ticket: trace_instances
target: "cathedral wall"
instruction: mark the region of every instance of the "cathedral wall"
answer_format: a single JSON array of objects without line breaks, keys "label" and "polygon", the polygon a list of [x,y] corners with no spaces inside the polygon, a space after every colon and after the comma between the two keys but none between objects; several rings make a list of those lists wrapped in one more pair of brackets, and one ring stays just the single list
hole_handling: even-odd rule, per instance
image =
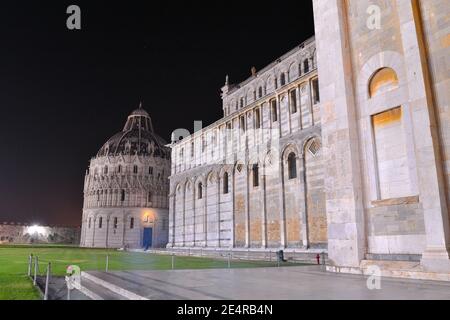
[{"label": "cathedral wall", "polygon": [[[191,215],[190,206],[174,188],[187,183],[194,183],[196,192],[201,181],[204,188],[204,196],[201,200],[195,195],[195,205],[192,213],[195,218],[191,226],[188,218],[184,223],[185,239],[195,236],[196,242],[184,241],[185,246],[231,247],[255,249],[284,247],[295,249],[309,246],[308,236],[312,238],[314,246],[326,247],[326,215],[324,199],[311,192],[311,230],[312,234],[308,234],[306,199],[302,148],[312,136],[320,140],[320,115],[318,83],[316,70],[314,42],[310,39],[239,85],[226,84],[223,89],[223,102],[225,118],[172,145],[172,158],[171,195],[176,198],[170,201],[171,209],[175,208],[175,218],[171,217],[171,229],[176,235],[170,246],[183,246],[180,241],[182,230],[175,224],[183,222],[179,217]],[[294,152],[296,171],[295,177],[288,178],[288,161],[282,157],[287,149]],[[228,190],[224,189],[224,172],[228,172]],[[309,160],[319,166],[323,163]],[[181,204],[185,201],[184,210]],[[205,244],[205,231],[207,235]]]},{"label": "cathedral wall", "polygon": [[442,156],[443,167],[446,183],[445,187],[448,205],[450,208],[450,106],[450,23],[449,19],[450,11],[450,7],[447,0],[435,0],[431,1],[421,1],[420,6],[424,37],[427,49],[427,59],[429,68],[431,85],[433,92],[434,109],[436,113],[437,121],[439,128],[440,145]]},{"label": "cathedral wall", "polygon": [[[442,46],[448,33],[448,22],[441,15],[439,27],[432,12],[443,5],[438,1],[393,0],[389,1],[331,0],[314,0],[317,51],[320,82],[325,169],[325,184],[328,219],[328,239],[329,257],[334,265],[358,267],[367,254],[375,253],[387,255],[403,254],[422,255],[422,264],[431,270],[444,270],[450,268],[448,255],[449,237],[448,209],[444,193],[445,187],[442,171],[439,131],[445,131],[434,116],[435,109],[428,71],[428,47],[423,41],[422,33],[421,10],[428,10],[426,26],[440,39],[430,35],[430,42],[434,42],[435,57],[443,57]],[[436,71],[437,79],[449,78]],[[442,70],[443,59],[438,59]]]}]

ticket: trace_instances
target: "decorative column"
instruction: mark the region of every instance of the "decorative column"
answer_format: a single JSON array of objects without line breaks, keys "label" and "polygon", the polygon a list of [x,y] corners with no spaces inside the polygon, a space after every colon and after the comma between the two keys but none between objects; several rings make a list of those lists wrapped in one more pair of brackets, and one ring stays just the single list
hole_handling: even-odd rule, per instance
[{"label": "decorative column", "polygon": [[420,198],[423,208],[426,236],[426,248],[422,255],[421,263],[427,270],[437,272],[450,272],[450,232],[449,213],[446,200],[444,175],[442,165],[438,127],[435,116],[436,112],[433,99],[433,92],[430,82],[427,57],[427,50],[422,28],[421,15],[419,2],[415,0],[396,0],[400,22],[400,29],[405,52],[404,57],[408,84],[409,102],[412,119],[414,126],[413,131]]},{"label": "decorative column", "polygon": [[306,170],[305,157],[304,150],[302,150],[300,155],[297,158],[297,166],[299,169],[299,174],[297,179],[299,180],[299,190],[298,197],[300,212],[299,218],[301,219],[302,223],[301,230],[303,246],[307,250],[309,247],[309,237],[307,203],[307,192]]},{"label": "decorative column", "polygon": [[108,244],[109,230],[109,225],[110,217],[109,214],[106,218],[106,232],[105,247],[108,248]]},{"label": "decorative column", "polygon": [[[320,86],[322,110],[322,137],[324,154],[326,207],[328,220],[328,252],[331,266],[359,267],[360,261],[365,258],[366,248],[365,219],[364,214],[361,176],[358,127],[354,97],[353,77],[354,73],[352,67],[345,8],[346,3],[342,0],[313,0],[314,12],[318,70],[319,75],[323,75],[320,79]],[[335,142],[338,136],[340,141]]]},{"label": "decorative column", "polygon": [[285,186],[284,177],[283,162],[281,157],[281,160],[279,155],[277,160],[279,165],[279,179],[280,183],[279,194],[279,212],[280,216],[279,220],[280,234],[280,244],[281,248],[286,248],[286,228],[285,205],[285,198],[284,194]]},{"label": "decorative column", "polygon": [[203,247],[207,247],[207,239],[208,229],[207,225],[208,221],[207,216],[207,199],[208,181],[208,177],[206,177],[203,188],[202,193],[203,191],[203,208],[204,218],[203,222],[204,238],[204,242]]},{"label": "decorative column", "polygon": [[232,200],[231,207],[232,213],[231,211],[232,220],[231,239],[230,244],[230,248],[234,248],[235,246],[235,200],[235,175],[236,169],[237,168],[233,167],[232,176],[232,186],[231,184],[232,189],[231,200]]},{"label": "decorative column", "polygon": [[262,184],[262,188],[260,196],[262,200],[261,221],[261,231],[262,241],[261,246],[263,249],[267,248],[267,218],[266,187],[266,174],[265,163],[263,169]]},{"label": "decorative column", "polygon": [[183,247],[187,246],[186,245],[186,190],[187,184],[185,181],[183,191],[183,196],[182,200],[183,206],[182,210],[183,214],[183,236],[182,234],[183,242]]},{"label": "decorative column", "polygon": [[220,212],[221,190],[221,177],[219,176],[217,176],[217,199],[216,205],[217,225],[217,247],[220,248],[221,246],[221,238],[220,240],[221,232],[221,216]]},{"label": "decorative column", "polygon": [[249,248],[250,246],[250,224],[249,195],[249,176],[250,178],[249,170],[249,166],[245,165],[246,170],[245,171],[246,176],[245,179],[246,183],[245,188],[245,195],[244,199],[245,209],[245,248]]}]

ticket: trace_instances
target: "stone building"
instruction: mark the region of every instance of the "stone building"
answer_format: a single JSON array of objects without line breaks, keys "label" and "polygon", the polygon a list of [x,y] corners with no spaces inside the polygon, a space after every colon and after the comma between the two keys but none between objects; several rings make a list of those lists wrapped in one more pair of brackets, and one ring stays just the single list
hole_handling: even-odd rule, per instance
[{"label": "stone building", "polygon": [[313,0],[316,32],[315,39],[310,39],[259,72],[253,69],[251,78],[234,86],[227,81],[223,89],[223,119],[172,144],[172,175],[170,179],[170,208],[169,247],[248,248],[253,251],[274,248],[308,251],[315,247],[327,248],[332,271],[358,272],[365,261],[420,261],[420,271],[450,272],[450,225],[449,221],[450,149],[450,62],[450,7],[447,0],[420,1],[416,0]]},{"label": "stone building", "polygon": [[268,248],[290,248],[294,249],[308,247],[326,248],[327,238],[327,228],[324,193],[319,100],[319,91],[316,64],[316,53],[314,39],[309,39],[259,72],[253,68],[251,78],[234,86],[227,80],[222,92],[224,118],[215,123],[172,145],[172,174],[171,179],[169,244],[173,247],[202,247],[263,249]]},{"label": "stone building", "polygon": [[168,229],[168,198],[169,188],[168,177],[170,173],[170,150],[165,145],[164,140],[154,133],[151,119],[148,113],[141,107],[131,113],[122,131],[118,133],[106,142],[97,154],[91,161],[85,177],[83,214],[82,221],[81,247],[89,247],[122,248],[161,247],[167,245]]}]

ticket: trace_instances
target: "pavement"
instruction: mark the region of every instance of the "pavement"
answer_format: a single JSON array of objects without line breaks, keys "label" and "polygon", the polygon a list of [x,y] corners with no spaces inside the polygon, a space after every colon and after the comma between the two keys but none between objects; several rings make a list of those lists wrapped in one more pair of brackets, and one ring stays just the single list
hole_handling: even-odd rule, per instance
[{"label": "pavement", "polygon": [[[98,295],[108,299],[108,292],[119,292],[124,296],[133,299],[137,297],[153,300],[300,300],[413,300],[431,299],[446,300],[450,299],[450,282],[445,282],[414,280],[382,277],[380,289],[369,290],[367,284],[367,278],[361,275],[341,274],[327,272],[320,266],[303,266],[297,267],[234,269],[181,270],[159,271],[140,271],[102,272],[93,271],[85,273],[98,289]],[[105,293],[100,292],[103,288]]]}]

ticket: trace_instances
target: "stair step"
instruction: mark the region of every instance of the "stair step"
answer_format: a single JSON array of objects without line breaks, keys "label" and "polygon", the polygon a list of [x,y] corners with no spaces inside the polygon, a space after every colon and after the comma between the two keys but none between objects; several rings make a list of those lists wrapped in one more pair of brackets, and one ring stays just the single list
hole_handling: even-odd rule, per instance
[{"label": "stair step", "polygon": [[89,279],[85,277],[81,277],[81,286],[80,291],[91,299],[94,300],[127,300],[127,298]]},{"label": "stair step", "polygon": [[82,279],[86,279],[93,283],[98,287],[102,287],[120,296],[125,300],[149,300],[146,298],[138,295],[131,291],[127,290],[120,286],[121,281],[114,278],[109,281],[109,273],[93,272],[82,272]]}]

